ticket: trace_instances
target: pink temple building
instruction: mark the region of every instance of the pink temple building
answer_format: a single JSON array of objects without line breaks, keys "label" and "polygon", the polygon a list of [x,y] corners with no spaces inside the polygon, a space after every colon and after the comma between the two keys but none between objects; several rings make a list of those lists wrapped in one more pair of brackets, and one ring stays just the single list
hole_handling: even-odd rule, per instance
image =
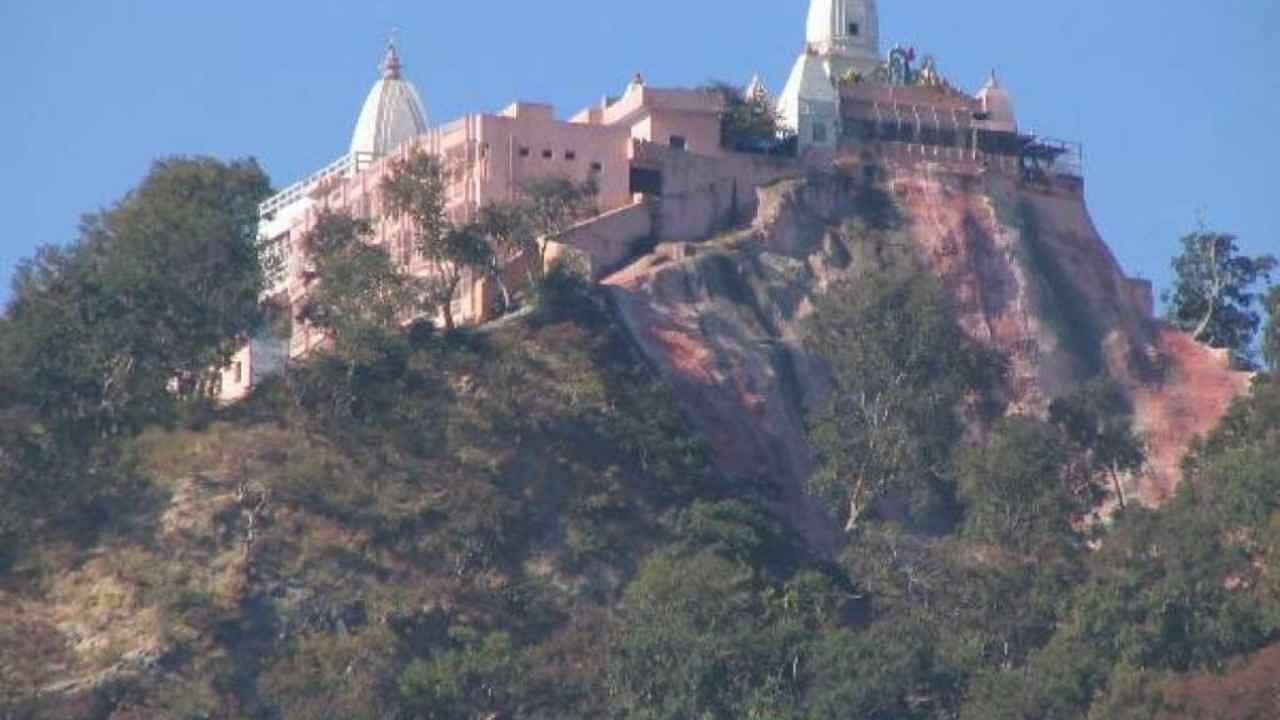
[{"label": "pink temple building", "polygon": [[[1019,130],[1012,97],[993,76],[974,96],[957,90],[942,77],[931,57],[916,69],[914,50],[898,47],[882,56],[876,0],[811,0],[804,44],[781,96],[773,103],[758,76],[746,88],[745,99],[773,108],[794,145],[791,153],[728,151],[721,140],[722,96],[702,90],[649,87],[638,74],[616,99],[604,100],[561,121],[550,105],[518,101],[498,112],[473,114],[432,128],[417,90],[405,77],[395,45],[388,49],[378,78],[364,102],[347,154],[261,204],[260,249],[276,271],[264,298],[292,312],[307,296],[303,239],[323,210],[347,211],[372,223],[375,242],[413,273],[427,275],[438,271],[414,252],[411,226],[384,213],[379,188],[393,161],[421,149],[442,159],[449,170],[448,211],[461,222],[487,203],[517,199],[525,182],[547,177],[597,181],[599,214],[553,240],[552,256],[569,252],[584,260],[596,280],[625,264],[646,242],[702,240],[753,217],[758,186],[839,160],[844,165],[944,164],[977,172],[994,171],[1049,179],[1067,192],[1082,192],[1079,147],[1045,140]],[[222,375],[222,400],[237,400],[289,358],[303,355],[325,342],[323,336],[295,321],[288,339],[257,338],[244,348]],[[451,303],[453,315],[461,323],[482,323],[494,301],[494,288],[482,277],[468,277]],[[526,258],[508,258],[510,270],[522,272]]]},{"label": "pink temple building", "polygon": [[[486,203],[517,199],[523,182],[552,175],[581,182],[593,177],[599,188],[596,205],[604,215],[643,204],[633,186],[633,163],[639,156],[652,156],[655,145],[676,153],[711,158],[723,157],[720,139],[721,100],[701,90],[651,88],[637,74],[618,99],[583,109],[567,121],[557,119],[551,105],[518,101],[495,114],[472,114],[436,128],[428,128],[426,112],[415,87],[405,78],[396,47],[389,47],[379,77],[364,103],[348,153],[320,171],[285,189],[262,204],[259,233],[262,252],[278,270],[271,278],[267,298],[286,308],[297,308],[307,292],[302,241],[322,210],[345,211],[373,222],[375,241],[412,272],[427,274],[435,271],[412,250],[412,230],[406,222],[385,215],[379,189],[392,160],[422,150],[442,158],[449,169],[448,208],[456,220],[464,220]],[[222,396],[229,401],[242,397],[255,382],[276,369],[284,358],[303,355],[324,341],[316,332],[296,325],[286,346],[262,338],[245,348],[222,375]],[[493,287],[478,277],[464,283],[451,308],[458,322],[481,322],[492,300]]]}]

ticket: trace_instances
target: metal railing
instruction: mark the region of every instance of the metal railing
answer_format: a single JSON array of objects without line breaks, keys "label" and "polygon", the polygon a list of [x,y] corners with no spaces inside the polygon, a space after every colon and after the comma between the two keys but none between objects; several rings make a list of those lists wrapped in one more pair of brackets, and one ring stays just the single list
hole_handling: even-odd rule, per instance
[{"label": "metal railing", "polygon": [[1043,138],[1037,137],[1035,143],[1041,146],[1052,149],[1056,154],[1050,165],[1050,169],[1060,175],[1079,178],[1084,178],[1084,166],[1083,147],[1082,143],[1052,138]]},{"label": "metal railing", "polygon": [[322,169],[291,185],[259,205],[260,217],[268,217],[283,208],[293,204],[304,197],[323,181],[336,177],[354,175],[368,168],[378,158],[372,153],[359,152],[346,154]]}]

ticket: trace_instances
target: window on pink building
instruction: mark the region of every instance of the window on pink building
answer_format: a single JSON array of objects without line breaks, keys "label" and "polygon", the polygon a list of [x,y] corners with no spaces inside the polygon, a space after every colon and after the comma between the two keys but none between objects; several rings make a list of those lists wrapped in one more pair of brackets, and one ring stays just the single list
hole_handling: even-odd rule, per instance
[{"label": "window on pink building", "polygon": [[564,157],[566,161],[572,161],[576,160],[576,152],[572,150],[566,150],[564,153]]},{"label": "window on pink building", "polygon": [[600,172],[604,169],[602,163],[598,162],[591,162],[590,168],[592,172]]},{"label": "window on pink building", "polygon": [[554,154],[551,149],[546,149],[542,151],[542,159],[552,159]]},{"label": "window on pink building", "polygon": [[684,136],[676,135],[671,135],[669,141],[670,147],[679,150],[683,150],[687,149],[687,140]]}]

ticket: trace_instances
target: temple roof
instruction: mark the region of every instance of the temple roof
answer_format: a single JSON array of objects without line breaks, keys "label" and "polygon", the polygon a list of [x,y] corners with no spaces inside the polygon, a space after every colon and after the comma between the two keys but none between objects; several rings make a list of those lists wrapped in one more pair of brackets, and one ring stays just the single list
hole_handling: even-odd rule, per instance
[{"label": "temple roof", "polygon": [[395,44],[390,44],[381,68],[381,77],[374,85],[365,101],[354,131],[350,150],[352,154],[386,155],[407,141],[427,131],[427,116],[417,91],[412,84],[402,77],[402,67]]}]

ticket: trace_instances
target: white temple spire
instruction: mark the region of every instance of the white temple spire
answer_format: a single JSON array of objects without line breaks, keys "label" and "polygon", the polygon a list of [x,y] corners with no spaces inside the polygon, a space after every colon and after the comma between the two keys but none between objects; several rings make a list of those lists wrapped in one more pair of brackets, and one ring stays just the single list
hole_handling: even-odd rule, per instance
[{"label": "white temple spire", "polygon": [[427,116],[417,91],[412,84],[403,78],[403,67],[399,55],[398,44],[393,36],[389,43],[380,70],[381,75],[367,96],[355,128],[350,149],[351,154],[379,157],[388,154],[406,142],[428,131]]},{"label": "white temple spire", "polygon": [[850,70],[864,72],[880,61],[879,23],[877,6],[875,0],[811,0],[806,29],[806,44],[819,54],[833,61],[833,68],[842,74]]},{"label": "white temple spire", "polygon": [[399,58],[397,45],[394,37],[388,40],[387,51],[381,66],[382,74],[385,79],[397,80],[401,79],[402,65]]},{"label": "white temple spire", "polygon": [[800,146],[835,146],[840,130],[838,83],[848,74],[869,75],[880,65],[879,20],[876,0],[810,0],[806,29],[806,42],[777,104],[784,123],[798,133]]}]

